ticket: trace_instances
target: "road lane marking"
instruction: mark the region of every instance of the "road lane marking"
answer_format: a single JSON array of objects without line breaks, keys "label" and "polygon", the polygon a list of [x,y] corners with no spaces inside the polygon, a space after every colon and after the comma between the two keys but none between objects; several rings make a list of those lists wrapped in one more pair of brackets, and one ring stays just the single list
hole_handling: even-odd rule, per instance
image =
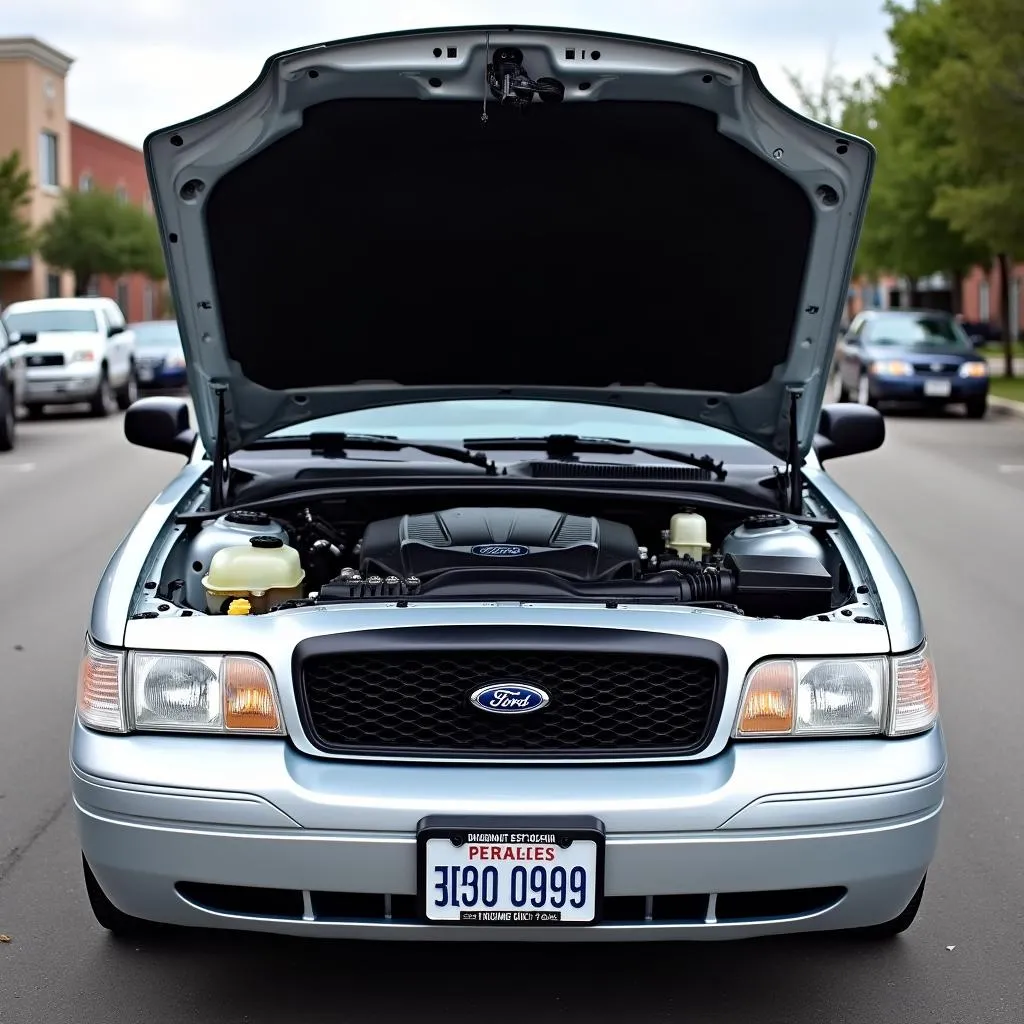
[{"label": "road lane marking", "polygon": [[36,467],[36,463],[18,463],[8,464],[0,461],[0,469],[8,469],[17,472],[32,472]]}]

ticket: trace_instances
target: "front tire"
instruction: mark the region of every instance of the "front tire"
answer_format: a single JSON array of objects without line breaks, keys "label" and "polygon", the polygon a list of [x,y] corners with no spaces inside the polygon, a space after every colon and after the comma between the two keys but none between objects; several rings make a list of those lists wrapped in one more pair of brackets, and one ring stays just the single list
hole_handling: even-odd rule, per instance
[{"label": "front tire", "polygon": [[110,414],[112,408],[116,403],[111,388],[107,372],[104,368],[97,391],[90,401],[90,415],[94,417],[105,417]]},{"label": "front tire", "polygon": [[858,380],[857,400],[859,404],[865,405],[876,409],[879,401],[871,394],[870,385],[870,380],[867,374],[862,374]]},{"label": "front tire", "polygon": [[966,401],[966,417],[972,419],[982,419],[986,415],[987,409],[987,396],[983,396],[979,398],[971,398]]},{"label": "front tire", "polygon": [[7,390],[6,386],[0,386],[0,451],[10,451],[15,447],[16,439],[16,421],[13,395]]},{"label": "front tire", "polygon": [[138,391],[136,373],[134,363],[129,370],[129,374],[124,384],[118,390],[116,396],[116,400],[119,411],[126,411],[138,398]]},{"label": "front tire", "polygon": [[905,909],[896,917],[889,921],[881,924],[853,930],[848,933],[853,937],[871,940],[887,940],[892,939],[909,929],[918,915],[923,898],[927,878],[927,874],[922,880],[914,895]]},{"label": "front tire", "polygon": [[85,888],[93,914],[99,924],[118,938],[137,938],[156,933],[163,927],[159,924],[143,920],[124,913],[113,904],[102,890],[83,853],[82,860]]}]

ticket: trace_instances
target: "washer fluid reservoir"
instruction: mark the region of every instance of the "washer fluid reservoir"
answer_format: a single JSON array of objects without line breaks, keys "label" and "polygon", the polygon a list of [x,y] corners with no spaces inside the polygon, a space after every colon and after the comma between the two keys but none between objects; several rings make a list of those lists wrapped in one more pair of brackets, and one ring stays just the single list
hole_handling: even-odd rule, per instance
[{"label": "washer fluid reservoir", "polygon": [[253,537],[248,545],[233,545],[220,549],[212,558],[209,572],[202,581],[206,596],[206,608],[212,613],[226,612],[234,599],[243,599],[249,602],[251,614],[261,614],[280,602],[304,598],[302,586],[305,574],[301,566],[299,552],[276,537]]},{"label": "washer fluid reservoir", "polygon": [[809,528],[802,526],[780,514],[767,514],[750,517],[723,539],[721,550],[722,555],[757,555],[799,557],[810,557],[824,563],[825,552],[822,546],[812,535]]}]

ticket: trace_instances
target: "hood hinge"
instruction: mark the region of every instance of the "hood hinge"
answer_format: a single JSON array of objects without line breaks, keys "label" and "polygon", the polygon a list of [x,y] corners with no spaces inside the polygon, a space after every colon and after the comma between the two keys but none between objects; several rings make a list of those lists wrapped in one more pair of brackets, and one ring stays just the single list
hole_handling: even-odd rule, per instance
[{"label": "hood hinge", "polygon": [[786,481],[788,482],[788,511],[795,514],[800,514],[802,510],[802,500],[803,486],[802,471],[803,459],[800,452],[797,416],[798,412],[798,402],[804,393],[803,388],[789,387],[787,391],[789,396],[789,433],[787,451]]},{"label": "hood hinge", "polygon": [[226,418],[226,402],[227,386],[223,384],[213,384],[212,388],[216,396],[217,404],[217,431],[213,455],[210,504],[210,511],[217,511],[226,505],[230,471],[227,437]]}]

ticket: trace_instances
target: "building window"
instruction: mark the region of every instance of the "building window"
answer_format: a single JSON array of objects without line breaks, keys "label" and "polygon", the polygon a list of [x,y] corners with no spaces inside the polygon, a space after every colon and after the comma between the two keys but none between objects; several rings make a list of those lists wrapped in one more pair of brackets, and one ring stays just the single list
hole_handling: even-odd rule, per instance
[{"label": "building window", "polygon": [[991,316],[990,303],[990,286],[987,278],[983,278],[979,280],[978,293],[978,318],[980,322],[984,323],[989,321]]},{"label": "building window", "polygon": [[46,288],[47,298],[60,298],[62,290],[62,278],[59,273],[49,272],[46,278]]},{"label": "building window", "polygon": [[59,187],[59,162],[58,135],[48,131],[42,131],[39,137],[39,183],[44,186]]},{"label": "building window", "polygon": [[154,319],[154,309],[155,305],[154,286],[152,282],[145,281],[143,291],[143,301],[142,320],[147,321]]},{"label": "building window", "polygon": [[129,303],[129,286],[127,281],[122,279],[117,282],[116,291],[116,301],[122,312],[127,314]]},{"label": "building window", "polygon": [[88,192],[92,190],[94,182],[92,175],[88,172],[84,172],[80,175],[79,182],[79,192]]},{"label": "building window", "polygon": [[118,185],[115,190],[115,195],[117,199],[122,205],[128,203],[128,196],[126,188],[122,185]]},{"label": "building window", "polygon": [[89,297],[99,297],[99,278],[94,274],[89,280],[86,287],[86,295]]}]

